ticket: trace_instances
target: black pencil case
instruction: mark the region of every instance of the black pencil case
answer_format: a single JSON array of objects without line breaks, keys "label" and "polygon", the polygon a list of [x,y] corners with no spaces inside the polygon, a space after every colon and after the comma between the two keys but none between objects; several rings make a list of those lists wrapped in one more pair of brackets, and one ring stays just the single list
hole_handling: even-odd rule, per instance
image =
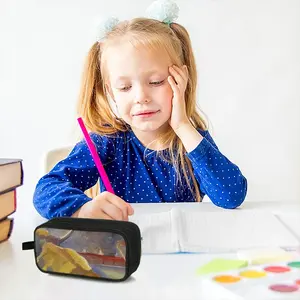
[{"label": "black pencil case", "polygon": [[36,227],[34,231],[34,241],[22,243],[22,250],[34,249],[35,262],[39,270],[46,273],[95,278],[102,280],[119,281],[123,281],[136,271],[140,263],[141,253],[141,234],[138,226],[132,222],[109,220],[80,218],[61,217],[54,218]]}]

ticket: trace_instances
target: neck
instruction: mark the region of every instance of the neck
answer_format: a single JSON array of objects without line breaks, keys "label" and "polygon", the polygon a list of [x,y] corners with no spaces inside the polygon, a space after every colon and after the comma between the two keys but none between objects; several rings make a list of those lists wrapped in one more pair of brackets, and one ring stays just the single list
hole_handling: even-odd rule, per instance
[{"label": "neck", "polygon": [[132,130],[136,136],[143,145],[151,150],[157,151],[166,149],[169,145],[158,140],[160,136],[167,132],[170,128],[169,124],[167,124],[154,131],[141,131],[135,128],[132,128]]}]

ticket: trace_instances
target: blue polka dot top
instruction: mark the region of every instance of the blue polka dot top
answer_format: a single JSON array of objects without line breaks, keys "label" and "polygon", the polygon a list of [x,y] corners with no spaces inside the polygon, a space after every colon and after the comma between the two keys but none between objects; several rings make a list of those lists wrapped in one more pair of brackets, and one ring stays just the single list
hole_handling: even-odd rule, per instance
[{"label": "blue polka dot top", "polygon": [[[133,203],[187,202],[192,202],[196,199],[183,178],[182,183],[177,181],[176,171],[173,165],[158,156],[155,150],[146,149],[131,130],[111,136],[102,136],[94,133],[90,134],[116,195],[128,202]],[[77,144],[66,158],[55,165],[53,169],[39,180],[36,187],[33,200],[35,208],[44,217],[49,219],[55,217],[70,216],[74,213],[85,203],[91,199],[83,192],[95,185],[99,179],[101,193],[106,190],[104,186],[86,143],[83,139]],[[220,152],[208,131],[198,130],[204,138],[195,149],[186,154],[191,162],[196,180],[200,189],[202,199],[206,194],[214,204],[220,207],[231,209],[240,206],[246,197],[247,189],[247,180],[242,174],[239,168]]]}]

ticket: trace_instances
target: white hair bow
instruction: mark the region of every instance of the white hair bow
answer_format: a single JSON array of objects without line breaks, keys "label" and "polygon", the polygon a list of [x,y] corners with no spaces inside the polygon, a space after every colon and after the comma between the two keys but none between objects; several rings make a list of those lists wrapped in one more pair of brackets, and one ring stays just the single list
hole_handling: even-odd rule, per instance
[{"label": "white hair bow", "polygon": [[[146,17],[160,21],[169,25],[173,22],[178,18],[179,8],[175,2],[171,0],[156,0],[147,8],[146,13]],[[114,28],[120,21],[117,17],[109,17],[105,19],[100,19],[100,21],[96,27],[97,36],[96,38],[98,42],[102,41],[106,37],[107,33],[113,30]]]},{"label": "white hair bow", "polygon": [[96,38],[99,43],[104,37],[105,37],[108,32],[112,31],[115,26],[120,22],[118,18],[114,17],[109,17],[105,19],[100,19],[100,21],[96,27],[96,33],[97,37]]},{"label": "white hair bow", "polygon": [[179,8],[175,2],[171,0],[158,0],[154,2],[147,8],[146,12],[146,16],[149,18],[155,19],[165,23],[169,25],[173,22],[178,18]]}]

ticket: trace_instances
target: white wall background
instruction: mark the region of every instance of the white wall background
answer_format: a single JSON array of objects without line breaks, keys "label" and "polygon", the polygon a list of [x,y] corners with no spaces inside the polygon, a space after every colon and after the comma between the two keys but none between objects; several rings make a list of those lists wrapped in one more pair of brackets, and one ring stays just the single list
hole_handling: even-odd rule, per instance
[{"label": "white wall background", "polygon": [[[179,21],[190,31],[199,70],[199,104],[208,116],[213,126],[212,134],[222,152],[240,167],[248,180],[249,186],[247,201],[300,201],[300,17],[300,0],[178,0],[181,9]],[[19,157],[24,159],[25,182],[19,192],[22,196],[22,205],[31,206],[32,196],[36,182],[42,174],[42,161],[44,153],[52,148],[73,144],[78,136],[75,109],[84,58],[93,41],[90,33],[93,18],[99,15],[116,15],[122,18],[141,16],[152,0],[46,0],[0,0],[0,157]]]}]

